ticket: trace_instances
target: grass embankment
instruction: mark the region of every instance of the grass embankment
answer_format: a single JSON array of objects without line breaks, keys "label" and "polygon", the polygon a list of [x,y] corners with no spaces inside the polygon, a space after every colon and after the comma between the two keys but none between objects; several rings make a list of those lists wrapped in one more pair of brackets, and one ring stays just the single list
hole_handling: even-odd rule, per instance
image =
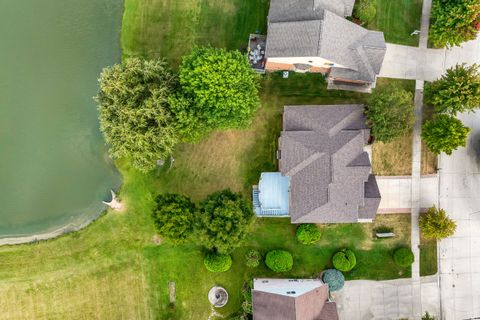
[{"label": "grass embankment", "polygon": [[373,21],[364,26],[368,28],[368,29],[379,30],[384,32],[386,42],[405,45],[418,46],[419,42],[419,35],[410,35],[415,30],[420,30],[422,7],[422,0],[376,0],[377,8],[377,14]]},{"label": "grass embankment", "polygon": [[[197,145],[182,145],[176,150],[174,167],[169,171],[162,171],[146,176],[131,169],[125,161],[117,163],[124,177],[121,197],[128,207],[125,213],[109,213],[84,230],[56,239],[34,244],[0,248],[0,319],[206,319],[212,312],[206,297],[209,288],[215,284],[225,285],[230,294],[230,303],[220,311],[226,315],[238,310],[240,302],[240,287],[245,279],[252,275],[273,276],[263,265],[253,272],[243,266],[243,253],[250,247],[259,247],[262,252],[274,248],[287,248],[295,254],[295,267],[290,273],[282,276],[315,276],[330,263],[331,253],[346,245],[357,251],[358,267],[346,276],[350,279],[363,278],[385,279],[408,276],[410,271],[399,269],[392,264],[391,253],[392,248],[410,243],[408,216],[380,216],[376,223],[396,225],[397,238],[388,240],[372,240],[372,224],[341,225],[325,227],[323,239],[318,245],[310,247],[299,246],[293,237],[294,227],[285,220],[257,220],[253,231],[245,245],[234,253],[234,265],[230,271],[222,274],[208,273],[203,265],[201,248],[192,244],[174,248],[166,242],[157,247],[151,239],[155,232],[149,215],[154,194],[167,191],[185,193],[197,201],[212,191],[228,187],[243,192],[248,196],[251,183],[255,182],[261,170],[274,170],[276,166],[274,155],[277,137],[281,126],[281,111],[284,104],[300,104],[357,103],[365,101],[366,95],[344,92],[327,92],[321,75],[293,75],[287,80],[275,75],[262,81],[262,106],[248,130],[236,130],[214,133]],[[122,38],[125,55],[142,55],[148,57],[164,56],[174,65],[178,65],[181,56],[195,44],[210,44],[235,49],[245,46],[249,31],[264,30],[268,3],[264,1],[222,0],[148,1],[127,0]],[[177,302],[174,308],[168,303],[168,281],[176,281]]]}]

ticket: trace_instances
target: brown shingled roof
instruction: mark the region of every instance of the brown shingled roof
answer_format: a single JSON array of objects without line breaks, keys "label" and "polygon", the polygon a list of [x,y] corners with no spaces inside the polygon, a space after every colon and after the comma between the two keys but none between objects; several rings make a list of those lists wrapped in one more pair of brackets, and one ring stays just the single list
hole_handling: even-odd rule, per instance
[{"label": "brown shingled roof", "polygon": [[[324,285],[297,297],[254,290],[252,291],[253,307],[253,312],[254,320],[338,320],[335,304],[328,302],[328,285]],[[323,311],[327,305],[327,310]]]}]

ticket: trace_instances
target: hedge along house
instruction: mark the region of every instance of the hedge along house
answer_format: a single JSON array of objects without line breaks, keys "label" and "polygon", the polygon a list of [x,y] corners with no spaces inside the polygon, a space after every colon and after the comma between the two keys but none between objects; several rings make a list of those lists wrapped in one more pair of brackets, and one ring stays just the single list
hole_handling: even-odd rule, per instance
[{"label": "hedge along house", "polygon": [[262,35],[251,35],[249,45],[249,58],[254,68],[258,71],[286,71],[324,73],[328,81],[328,89],[334,89],[364,92],[369,92],[375,87],[376,79],[382,65],[386,50],[386,46],[383,33],[376,31],[370,31],[344,18],[351,15],[355,0],[271,0],[268,18],[268,33],[265,41]]},{"label": "hedge along house", "polygon": [[262,173],[259,185],[253,187],[253,202],[257,216],[261,217],[290,216],[292,223],[337,223],[370,222],[375,218],[381,198],[375,176],[371,172],[371,162],[365,146],[370,141],[370,130],[366,124],[363,105],[328,105],[326,106],[285,106],[283,118],[283,130],[279,139],[279,149],[277,153],[280,172],[272,173]]}]

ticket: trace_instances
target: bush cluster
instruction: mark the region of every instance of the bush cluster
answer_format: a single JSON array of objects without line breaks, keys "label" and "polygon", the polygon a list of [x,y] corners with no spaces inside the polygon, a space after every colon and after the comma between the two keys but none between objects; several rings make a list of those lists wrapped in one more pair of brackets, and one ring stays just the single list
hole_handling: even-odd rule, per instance
[{"label": "bush cluster", "polygon": [[299,242],[306,245],[309,245],[319,241],[321,237],[321,233],[320,231],[315,224],[302,224],[297,228],[296,233],[296,237]]},{"label": "bush cluster", "polygon": [[276,272],[285,272],[291,270],[293,266],[293,257],[290,252],[282,250],[272,250],[267,253],[265,260],[267,267]]},{"label": "bush cluster", "polygon": [[343,288],[345,280],[344,275],[339,271],[335,269],[328,269],[323,272],[322,281],[327,284],[329,285],[329,290],[332,291],[337,291]]},{"label": "bush cluster", "polygon": [[412,251],[408,248],[400,248],[394,251],[394,260],[396,264],[402,267],[407,267],[411,265],[414,261],[414,255]]},{"label": "bush cluster", "polygon": [[375,17],[376,15],[376,5],[375,0],[357,0],[354,6],[354,8],[353,15],[360,20],[365,23],[371,22]]},{"label": "bush cluster", "polygon": [[232,263],[232,259],[230,255],[223,254],[219,254],[214,252],[210,252],[208,253],[207,253],[204,259],[204,264],[208,271],[213,272],[224,272],[228,271],[231,267]]},{"label": "bush cluster", "polygon": [[261,255],[259,251],[254,249],[249,249],[245,255],[246,262],[246,266],[250,268],[254,268],[259,266]]},{"label": "bush cluster", "polygon": [[344,249],[344,250],[337,252],[333,257],[333,264],[336,269],[342,271],[347,272],[351,270],[355,267],[356,263],[356,259],[355,255],[353,251],[348,249]]}]

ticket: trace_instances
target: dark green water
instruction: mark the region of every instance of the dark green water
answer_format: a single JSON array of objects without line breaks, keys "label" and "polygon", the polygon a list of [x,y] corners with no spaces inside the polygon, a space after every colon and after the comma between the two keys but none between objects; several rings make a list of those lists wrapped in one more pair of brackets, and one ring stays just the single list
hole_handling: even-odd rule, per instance
[{"label": "dark green water", "polygon": [[120,176],[108,158],[98,127],[96,104],[92,99],[97,89],[97,77],[102,68],[120,61],[121,54],[119,43],[123,0],[0,0],[0,237],[30,234],[51,231],[68,224],[78,225],[98,215],[103,209],[102,200],[109,198],[109,189],[119,187]]}]

